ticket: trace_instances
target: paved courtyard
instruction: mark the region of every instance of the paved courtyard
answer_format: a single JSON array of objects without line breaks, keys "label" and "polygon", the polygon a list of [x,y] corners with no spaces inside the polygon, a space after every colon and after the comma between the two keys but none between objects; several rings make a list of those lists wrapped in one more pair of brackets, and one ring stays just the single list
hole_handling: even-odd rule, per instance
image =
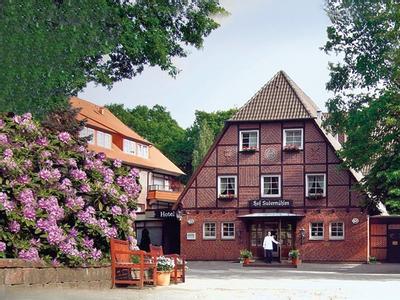
[{"label": "paved courtyard", "polygon": [[13,288],[5,290],[0,290],[0,299],[9,300],[17,299],[38,300],[70,299],[77,300],[115,300],[134,299],[149,300],[161,299],[169,300],[184,299],[189,300],[202,299],[266,299],[270,300],[279,299],[373,299],[377,300],[400,299],[400,264],[378,264],[374,265],[358,264],[304,264],[298,269],[266,268],[243,268],[239,263],[225,262],[189,262],[190,270],[187,276],[187,283],[155,288],[150,287],[140,290],[133,288],[103,289],[97,290],[49,288],[45,289],[35,288]]}]

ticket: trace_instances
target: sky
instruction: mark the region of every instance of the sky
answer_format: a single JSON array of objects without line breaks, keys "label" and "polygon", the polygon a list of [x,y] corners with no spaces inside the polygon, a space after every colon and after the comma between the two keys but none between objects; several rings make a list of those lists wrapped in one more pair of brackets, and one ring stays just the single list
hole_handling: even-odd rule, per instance
[{"label": "sky", "polygon": [[175,79],[156,67],[148,68],[140,75],[129,80],[125,80],[115,83],[111,90],[90,83],[78,96],[100,105],[115,103],[121,103],[130,108],[139,105],[151,106],[158,104],[165,106],[179,125],[185,128],[193,123],[195,110],[211,111],[225,110],[235,107],[239,108],[255,94],[278,70],[283,70],[325,111],[324,103],[331,95],[325,89],[325,85],[329,78],[328,62],[336,60],[319,49],[326,42],[326,27],[330,24],[323,8],[324,0],[223,0],[222,5],[230,12],[230,16],[217,18],[221,26],[206,38],[202,49],[191,49],[187,57],[173,60],[181,71]]}]

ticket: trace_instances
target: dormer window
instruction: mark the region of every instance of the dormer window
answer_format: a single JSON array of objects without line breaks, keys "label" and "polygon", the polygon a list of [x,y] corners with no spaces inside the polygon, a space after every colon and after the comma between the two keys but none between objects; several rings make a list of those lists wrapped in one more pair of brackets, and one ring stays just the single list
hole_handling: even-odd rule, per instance
[{"label": "dormer window", "polygon": [[104,148],[111,149],[112,140],[111,138],[111,134],[107,133],[97,130],[96,138],[97,142],[97,145]]},{"label": "dormer window", "polygon": [[258,149],[258,130],[242,130],[244,131],[240,131],[240,151],[257,151]]},{"label": "dormer window", "polygon": [[79,136],[83,138],[90,137],[89,141],[88,139],[88,144],[93,144],[95,143],[95,139],[94,134],[95,136],[95,130],[91,128],[85,127],[80,131],[80,132]]},{"label": "dormer window", "polygon": [[146,158],[146,160],[149,156],[148,150],[148,146],[143,144],[139,144],[138,142],[137,147],[137,155],[140,157]]},{"label": "dormer window", "polygon": [[134,141],[126,139],[123,139],[123,151],[128,154],[133,155],[137,154],[136,153],[136,143]]},{"label": "dormer window", "polygon": [[283,134],[283,147],[286,148],[295,148],[299,150],[303,150],[303,130],[304,129],[301,128],[297,129],[284,129]]}]

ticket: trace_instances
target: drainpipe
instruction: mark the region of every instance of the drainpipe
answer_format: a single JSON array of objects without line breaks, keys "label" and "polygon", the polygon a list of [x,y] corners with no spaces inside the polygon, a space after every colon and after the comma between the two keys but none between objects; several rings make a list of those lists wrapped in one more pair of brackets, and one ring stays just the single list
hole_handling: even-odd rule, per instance
[{"label": "drainpipe", "polygon": [[366,253],[367,255],[366,260],[367,264],[369,262],[370,252],[370,217],[371,216],[367,215],[367,249]]}]

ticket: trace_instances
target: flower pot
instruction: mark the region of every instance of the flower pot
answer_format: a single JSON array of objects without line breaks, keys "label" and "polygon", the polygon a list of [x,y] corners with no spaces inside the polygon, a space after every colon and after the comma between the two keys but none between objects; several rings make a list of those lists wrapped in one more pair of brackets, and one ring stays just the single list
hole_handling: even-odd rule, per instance
[{"label": "flower pot", "polygon": [[298,266],[301,262],[302,261],[298,258],[292,258],[292,264],[296,266]]},{"label": "flower pot", "polygon": [[243,265],[247,265],[250,264],[250,258],[244,258],[243,263]]},{"label": "flower pot", "polygon": [[168,286],[170,283],[171,272],[163,272],[157,271],[157,276],[156,281],[157,285],[162,286]]}]

